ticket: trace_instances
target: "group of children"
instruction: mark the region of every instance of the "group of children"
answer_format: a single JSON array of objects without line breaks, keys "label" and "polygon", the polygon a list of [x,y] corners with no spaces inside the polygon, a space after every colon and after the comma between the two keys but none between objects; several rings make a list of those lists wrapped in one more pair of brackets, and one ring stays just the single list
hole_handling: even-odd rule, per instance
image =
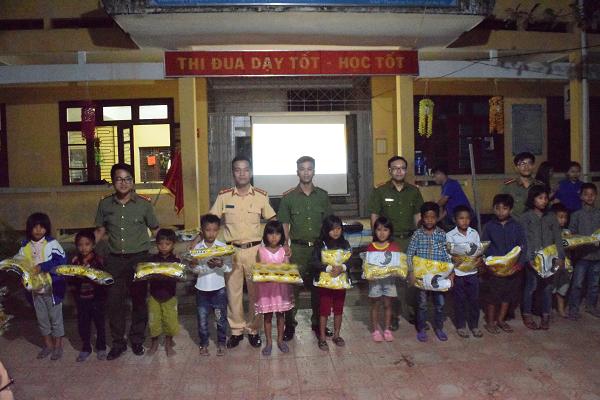
[{"label": "group of children", "polygon": [[[493,200],[494,218],[485,225],[481,238],[471,226],[471,210],[465,206],[456,206],[453,217],[456,227],[447,233],[437,226],[440,212],[437,203],[427,202],[421,206],[421,224],[412,237],[406,253],[409,267],[408,280],[411,285],[416,281],[412,270],[412,259],[416,256],[435,261],[459,263],[458,258],[447,253],[446,243],[471,243],[478,244],[482,241],[490,242],[484,256],[505,256],[517,245],[522,249],[513,274],[506,276],[498,276],[486,271],[483,256],[476,259],[478,268],[468,273],[455,268],[450,278],[453,283],[450,290],[453,298],[455,323],[459,337],[468,338],[470,331],[474,337],[483,337],[478,325],[481,303],[485,312],[485,329],[491,334],[497,334],[503,331],[509,333],[514,330],[506,321],[511,309],[520,302],[523,322],[528,329],[549,329],[553,292],[556,297],[558,314],[572,320],[578,320],[583,282],[587,281],[586,301],[588,313],[600,318],[600,310],[597,306],[600,271],[600,252],[596,246],[585,246],[569,255],[574,261],[573,276],[572,280],[565,268],[566,255],[562,242],[562,232],[568,228],[569,233],[590,236],[600,228],[600,210],[594,207],[598,189],[591,183],[582,183],[581,191],[582,208],[570,216],[566,207],[559,203],[549,206],[549,192],[544,186],[534,185],[529,189],[525,213],[517,219],[510,215],[515,201],[510,194],[497,194]],[[418,289],[416,317],[417,339],[423,342],[428,340],[426,329],[428,297],[432,300],[434,308],[433,329],[438,340],[445,341],[449,338],[443,329],[444,317],[444,292]],[[383,292],[385,310],[385,330],[381,334],[378,322],[378,301],[373,302],[372,309],[373,341],[391,340],[391,299],[397,295],[393,281],[370,281],[369,297],[378,298]],[[557,263],[558,271],[550,277],[542,278],[532,267],[536,252],[554,244],[558,252]],[[379,218],[374,225],[374,249],[380,249],[393,230],[386,218]],[[539,323],[534,320],[533,313],[536,290],[540,293],[541,302]]]},{"label": "group of children", "polygon": [[[549,191],[545,186],[535,185],[529,189],[525,213],[517,219],[510,215],[514,204],[511,194],[497,194],[493,200],[494,218],[484,226],[481,237],[471,226],[471,210],[464,205],[454,208],[455,228],[447,233],[438,227],[440,208],[435,202],[425,202],[420,209],[421,221],[406,250],[408,265],[408,284],[415,284],[412,262],[415,256],[435,261],[459,262],[447,252],[446,243],[478,243],[490,241],[484,256],[504,256],[518,245],[522,250],[513,275],[500,277],[487,272],[482,256],[476,260],[478,268],[467,273],[456,268],[450,277],[457,334],[462,338],[484,336],[478,325],[481,303],[485,314],[485,329],[491,334],[514,331],[506,321],[510,311],[521,301],[523,323],[529,329],[549,329],[553,292],[556,297],[558,314],[572,320],[578,319],[583,284],[587,280],[587,312],[600,318],[597,306],[600,272],[600,250],[593,246],[569,255],[574,261],[573,278],[565,269],[565,254],[560,233],[567,227],[572,234],[590,235],[600,228],[600,210],[594,208],[598,190],[593,183],[582,183],[580,189],[582,208],[571,215],[563,204],[549,205]],[[67,263],[65,252],[57,241],[50,236],[51,224],[47,215],[35,212],[27,220],[26,239],[18,253],[33,260],[38,270],[51,273],[53,287],[30,293],[45,345],[37,356],[41,359],[50,356],[54,360],[61,358],[63,335],[62,303],[67,287],[67,279],[53,273],[54,267]],[[188,262],[196,275],[198,331],[201,356],[209,355],[209,315],[214,312],[217,330],[216,355],[224,355],[228,327],[227,314],[226,274],[232,270],[230,256]],[[106,359],[105,307],[106,293],[103,287],[84,279],[72,279],[82,347],[76,361],[85,361],[91,354],[91,324],[95,325],[97,359]],[[175,278],[150,280],[148,302],[151,343],[148,354],[157,352],[160,334],[164,334],[167,355],[175,354],[173,338],[179,331]],[[275,313],[278,349],[285,354],[290,350],[284,339],[284,313],[295,307],[292,284],[273,282],[257,283],[256,312],[263,315],[266,343],[261,353],[267,357],[272,351],[272,320]],[[392,341],[392,300],[397,297],[396,277],[369,281],[371,309],[372,339],[377,342]],[[341,218],[331,215],[324,219],[311,261],[315,282],[324,271],[335,278],[348,270],[346,265],[329,265],[322,263],[321,250],[351,249],[344,237]],[[345,341],[340,335],[346,290],[318,287],[320,324],[317,346],[327,351],[326,330],[328,317],[333,313],[333,344],[344,347]],[[434,304],[433,333],[444,342],[448,337],[444,330],[444,292],[417,289],[416,329],[418,341],[427,341],[427,313],[429,296]],[[288,263],[283,224],[271,220],[265,226],[262,243],[257,253],[257,262],[271,264]],[[84,230],[74,237],[77,253],[69,263],[103,269],[103,259],[94,252],[95,239],[94,230]],[[401,250],[395,242],[393,226],[386,217],[379,217],[373,224],[373,240],[366,251],[397,252]],[[550,278],[541,278],[531,266],[535,252],[553,244],[558,248],[558,272]],[[177,237],[171,229],[160,229],[156,236],[157,253],[148,259],[154,262],[181,262],[173,253]],[[217,239],[220,228],[220,218],[208,214],[201,217],[202,240],[194,249],[224,246]],[[539,325],[533,316],[535,290],[541,293],[541,317]],[[384,309],[384,325],[380,325],[379,314],[381,303]]]}]

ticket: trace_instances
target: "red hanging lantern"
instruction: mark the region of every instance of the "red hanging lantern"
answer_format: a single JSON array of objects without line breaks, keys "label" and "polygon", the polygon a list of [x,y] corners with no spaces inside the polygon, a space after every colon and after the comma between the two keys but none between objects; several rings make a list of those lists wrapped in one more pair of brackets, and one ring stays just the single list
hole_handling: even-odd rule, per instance
[{"label": "red hanging lantern", "polygon": [[85,139],[89,141],[94,140],[95,134],[95,124],[96,120],[95,115],[96,110],[94,104],[91,102],[87,102],[82,106],[81,117],[81,125],[82,135]]}]

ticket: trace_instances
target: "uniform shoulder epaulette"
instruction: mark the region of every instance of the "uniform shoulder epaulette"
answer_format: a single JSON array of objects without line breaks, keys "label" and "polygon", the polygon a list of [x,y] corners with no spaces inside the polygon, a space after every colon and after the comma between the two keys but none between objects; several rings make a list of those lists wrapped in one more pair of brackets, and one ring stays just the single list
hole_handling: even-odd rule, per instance
[{"label": "uniform shoulder epaulette", "polygon": [[284,196],[292,192],[297,188],[295,187],[293,187],[289,189],[282,194],[282,196]]},{"label": "uniform shoulder epaulette", "polygon": [[136,195],[142,199],[147,201],[150,202],[153,200],[148,196],[139,194],[136,193]]},{"label": "uniform shoulder epaulette", "polygon": [[108,198],[113,196],[114,194],[115,193],[112,193],[108,194],[104,196],[103,196],[101,200],[104,200]]},{"label": "uniform shoulder epaulette", "polygon": [[512,178],[504,181],[504,185],[506,185],[512,183],[516,181],[516,178]]},{"label": "uniform shoulder epaulette", "polygon": [[387,184],[388,182],[389,181],[385,181],[385,182],[377,184],[376,186],[375,184],[375,188],[379,188]]},{"label": "uniform shoulder epaulette", "polygon": [[254,186],[254,190],[259,193],[263,195],[264,196],[268,196],[268,194],[265,190],[255,187]]},{"label": "uniform shoulder epaulette", "polygon": [[225,188],[221,190],[220,190],[218,194],[221,195],[226,193],[233,192],[234,189],[232,188]]}]

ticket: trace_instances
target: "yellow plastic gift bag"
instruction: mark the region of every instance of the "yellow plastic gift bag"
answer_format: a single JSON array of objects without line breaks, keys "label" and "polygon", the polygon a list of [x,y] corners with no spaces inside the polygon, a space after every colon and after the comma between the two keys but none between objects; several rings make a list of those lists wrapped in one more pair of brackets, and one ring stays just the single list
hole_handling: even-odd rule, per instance
[{"label": "yellow plastic gift bag", "polygon": [[489,271],[494,275],[500,277],[504,277],[512,275],[521,269],[521,266],[517,263],[521,250],[521,246],[515,246],[510,252],[503,256],[492,256],[486,257],[484,261]]},{"label": "yellow plastic gift bag", "polygon": [[340,266],[346,262],[351,258],[352,253],[350,250],[340,249],[328,250],[330,249],[325,249],[321,251],[321,260],[323,264],[327,265],[336,266]]},{"label": "yellow plastic gift bag", "polygon": [[144,262],[137,265],[136,272],[134,276],[134,281],[138,281],[156,278],[165,278],[163,277],[174,278],[180,280],[185,280],[185,272],[186,266],[181,263]]},{"label": "yellow plastic gift bag", "polygon": [[339,275],[333,278],[330,273],[326,272],[321,272],[319,276],[319,280],[313,283],[315,286],[324,288],[333,289],[348,289],[353,288],[346,272],[343,272]]},{"label": "yellow plastic gift bag", "polygon": [[448,278],[454,267],[453,263],[441,261],[436,261],[416,256],[415,255],[412,259],[413,272],[415,277],[415,286],[423,290],[446,291],[449,289],[450,285]]},{"label": "yellow plastic gift bag", "polygon": [[[332,289],[349,289],[352,287],[347,273],[343,272],[339,275],[333,278],[329,272],[321,272],[318,280],[314,282],[314,286]],[[352,254],[350,250],[342,249],[323,249],[321,252],[321,262],[326,265],[335,266],[341,266],[350,259]]]},{"label": "yellow plastic gift bag", "polygon": [[114,283],[112,275],[104,271],[94,268],[78,265],[61,265],[56,268],[55,273],[58,275],[82,278],[85,278],[90,280],[97,284],[104,285],[110,285]]},{"label": "yellow plastic gift bag", "polygon": [[278,264],[258,263],[253,266],[253,274],[252,276],[253,282],[269,282],[293,284],[303,285],[303,281],[300,275],[297,265],[286,263]]},{"label": "yellow plastic gift bag", "polygon": [[187,253],[186,253],[184,257],[189,259],[190,258],[198,259],[198,260],[210,258],[223,257],[232,255],[236,252],[234,246],[230,245],[223,246],[213,246],[208,248],[204,248],[191,250]]},{"label": "yellow plastic gift bag", "polygon": [[447,243],[446,246],[448,253],[458,258],[459,260],[455,267],[459,271],[466,273],[475,271],[477,268],[476,259],[482,256],[489,246],[491,242],[487,241],[486,242],[476,243]]},{"label": "yellow plastic gift bag", "polygon": [[31,259],[20,256],[15,257],[10,259],[6,259],[0,262],[0,271],[6,271],[13,272],[19,275],[26,290],[38,293],[47,293],[51,292],[52,284],[52,280],[50,274],[45,272],[35,272],[35,265]]},{"label": "yellow plastic gift bag", "polygon": [[376,280],[391,277],[399,277],[403,279],[406,279],[408,271],[407,256],[405,253],[393,251],[370,251],[359,254],[362,260],[363,260],[362,269],[363,270],[362,277],[367,280]]},{"label": "yellow plastic gift bag", "polygon": [[562,245],[567,249],[571,250],[580,246],[593,245],[598,245],[600,242],[600,235],[596,235],[596,231],[595,233],[589,236],[579,235],[564,233],[562,235]]},{"label": "yellow plastic gift bag", "polygon": [[[540,277],[545,278],[549,277],[553,275],[559,270],[558,261],[558,254],[557,250],[556,245],[550,245],[543,249],[535,252],[535,256],[533,261],[532,266],[537,273]],[[570,259],[566,258],[565,261],[565,267],[567,271],[572,272],[572,267]]]}]

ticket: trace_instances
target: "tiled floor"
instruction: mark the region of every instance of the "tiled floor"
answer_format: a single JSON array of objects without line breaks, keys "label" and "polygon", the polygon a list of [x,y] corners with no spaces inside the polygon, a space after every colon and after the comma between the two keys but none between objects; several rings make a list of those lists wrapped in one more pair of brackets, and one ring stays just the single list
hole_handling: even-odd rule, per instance
[{"label": "tiled floor", "polygon": [[181,315],[182,330],[176,338],[176,356],[166,358],[163,347],[154,357],[134,355],[129,351],[117,361],[99,361],[92,357],[82,364],[74,362],[79,348],[75,320],[66,320],[67,334],[64,357],[61,361],[35,360],[39,342],[35,321],[28,319],[16,320],[5,337],[0,337],[0,358],[16,381],[14,387],[16,399],[288,399],[528,399],[600,399],[600,321],[586,314],[578,323],[557,319],[547,332],[526,330],[520,322],[512,321],[516,333],[493,336],[488,334],[481,339],[461,339],[455,333],[449,320],[446,325],[450,338],[445,344],[433,339],[426,343],[417,342],[411,325],[404,321],[393,343],[372,343],[367,326],[367,306],[350,306],[346,307],[342,331],[347,344],[346,348],[337,348],[330,342],[330,352],[320,351],[309,328],[306,309],[299,312],[300,324],[297,336],[290,344],[291,352],[285,355],[274,349],[271,357],[264,357],[244,340],[238,348],[231,350],[223,357],[216,357],[211,343],[211,357],[199,357],[196,344],[196,322],[193,315]]}]

